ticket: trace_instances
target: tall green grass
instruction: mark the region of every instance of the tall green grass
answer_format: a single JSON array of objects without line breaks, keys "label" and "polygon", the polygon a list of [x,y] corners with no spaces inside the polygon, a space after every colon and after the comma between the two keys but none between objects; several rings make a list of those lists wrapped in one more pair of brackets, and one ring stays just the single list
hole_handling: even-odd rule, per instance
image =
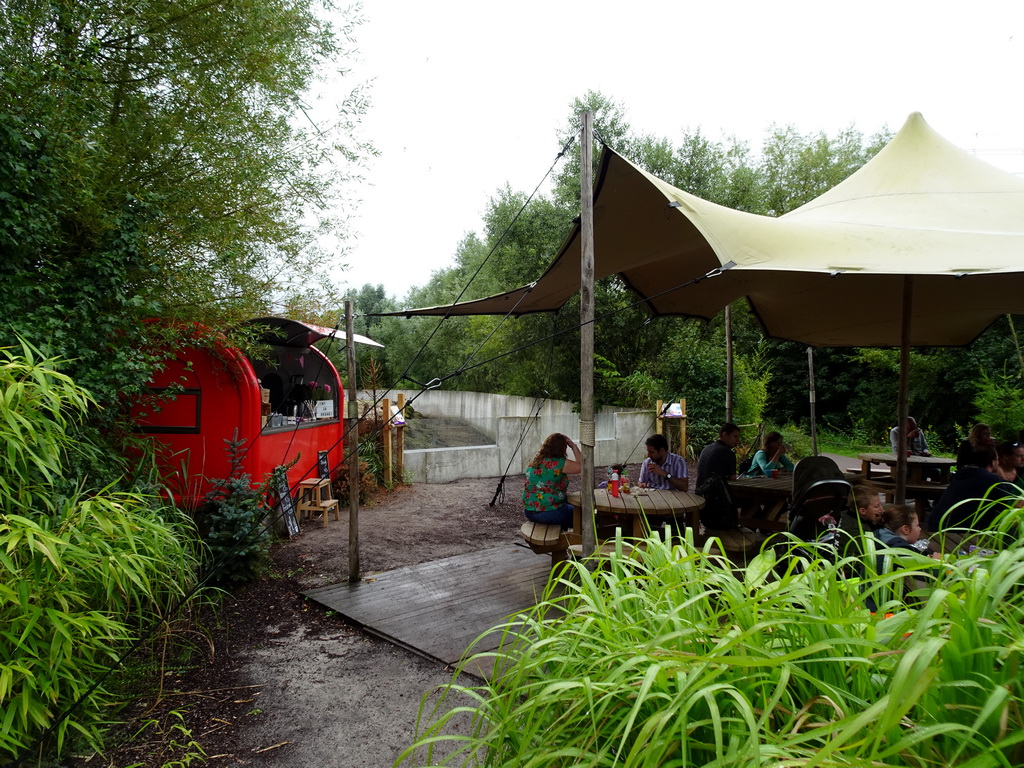
[{"label": "tall green grass", "polygon": [[195,576],[196,558],[188,542],[196,539],[188,519],[152,496],[107,488],[87,489],[83,483],[69,491],[54,484],[72,452],[81,451],[73,427],[94,405],[89,395],[58,371],[58,361],[45,359],[26,343],[21,350],[0,349],[0,494],[0,759],[21,757],[33,745],[60,750],[73,733],[98,746],[112,701],[99,682],[113,662],[148,628],[169,619],[168,610],[186,594]]},{"label": "tall green grass", "polygon": [[[551,581],[539,606],[505,625],[503,644],[494,655],[496,673],[486,685],[462,684],[458,675],[433,707],[425,697],[416,741],[398,761],[406,765],[557,766],[972,766],[1024,766],[1021,659],[1024,648],[1024,548],[1019,543],[991,557],[969,556],[940,563],[912,553],[896,561],[886,555],[881,572],[869,579],[847,578],[879,560],[870,545],[863,563],[850,559],[831,562],[790,543],[763,551],[743,569],[689,542],[674,546],[653,539],[632,556],[613,555],[600,563],[570,563]],[[869,594],[880,607],[874,615],[863,606]],[[928,587],[910,592],[916,582]]]}]

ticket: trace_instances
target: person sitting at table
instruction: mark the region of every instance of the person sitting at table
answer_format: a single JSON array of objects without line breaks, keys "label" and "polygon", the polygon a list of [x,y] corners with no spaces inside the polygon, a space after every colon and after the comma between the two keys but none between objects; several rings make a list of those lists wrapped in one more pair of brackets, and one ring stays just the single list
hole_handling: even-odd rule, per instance
[{"label": "person sitting at table", "polygon": [[856,514],[843,514],[836,528],[844,534],[841,538],[843,555],[860,555],[863,551],[860,536],[867,534],[872,534],[881,527],[883,508],[880,495],[882,491],[880,487],[866,479],[857,479],[851,482],[851,489]]},{"label": "person sitting at table", "polygon": [[752,460],[751,466],[745,476],[749,478],[771,476],[773,470],[786,470],[791,472],[795,469],[792,461],[785,455],[786,447],[783,441],[783,436],[777,431],[767,432],[764,438],[762,448],[757,451]]},{"label": "person sitting at table", "polygon": [[882,545],[892,548],[898,548],[921,552],[919,548],[914,546],[921,538],[923,532],[916,510],[907,505],[891,504],[884,508],[881,515],[882,525],[874,531],[874,535]]},{"label": "person sitting at table", "polygon": [[[525,516],[532,522],[560,525],[564,530],[572,525],[574,507],[565,500],[570,475],[580,473],[582,468],[582,456],[579,448],[566,434],[554,433],[547,437],[526,470],[524,489],[522,494]],[[568,449],[572,451],[574,459],[570,460],[565,456]]]},{"label": "person sitting at table", "polygon": [[1012,442],[1016,464],[1016,479],[1013,484],[1024,490],[1024,442],[1019,441],[1013,444]]},{"label": "person sitting at table", "polygon": [[859,478],[851,482],[851,486],[860,527],[867,531],[875,532],[883,524],[883,507],[881,499],[882,489],[876,484],[864,478]]},{"label": "person sitting at table", "polygon": [[[916,510],[908,505],[892,504],[885,507],[882,514],[882,526],[875,531],[874,535],[880,546],[889,549],[920,554],[928,554],[927,549],[917,546],[923,533]],[[922,575],[908,575],[904,580],[906,593],[904,598],[911,603],[920,603],[922,593],[913,594],[927,588],[932,580],[929,572],[934,569],[926,567]],[[877,573],[883,573],[886,553],[880,553],[877,557]],[[934,559],[941,559],[941,553],[935,552],[928,555]]]},{"label": "person sitting at table", "polygon": [[956,464],[958,470],[961,466],[971,464],[978,449],[985,445],[994,446],[995,442],[992,436],[990,425],[983,423],[977,423],[971,429],[967,438],[962,441],[958,449]]},{"label": "person sitting at table", "polygon": [[993,445],[984,443],[971,454],[965,454],[949,485],[934,505],[927,521],[928,531],[933,534],[943,533],[946,543],[945,548],[948,552],[958,546],[964,530],[975,532],[988,531],[1000,513],[1012,505],[1020,495],[1014,486],[1006,482],[995,472],[998,462],[997,452]]},{"label": "person sitting at table", "polygon": [[[830,517],[825,519],[828,529],[818,538],[819,542],[828,546],[838,557],[852,559],[844,564],[842,569],[847,579],[863,580],[868,574],[864,559],[866,553],[865,538],[872,535],[881,527],[883,510],[880,496],[881,488],[863,477],[851,481],[851,494],[854,510],[843,510],[837,523]],[[870,610],[875,609],[873,600],[867,596],[866,601]]]},{"label": "person sitting at table", "polygon": [[1008,441],[1004,441],[997,444],[997,464],[995,473],[1005,481],[1024,488],[1024,480],[1020,473],[1021,462],[1018,456],[1018,450],[1024,453],[1024,447]]},{"label": "person sitting at table", "polygon": [[621,483],[623,471],[623,465],[619,463],[615,463],[610,466],[608,472],[608,479],[598,483],[596,487],[599,489],[603,489],[607,488],[613,474],[619,474]]},{"label": "person sitting at table", "polygon": [[705,498],[705,506],[701,511],[701,518],[706,528],[720,530],[735,529],[738,525],[738,512],[729,492],[727,481],[737,477],[735,449],[739,442],[740,434],[738,425],[728,422],[722,425],[717,440],[704,447],[698,461],[697,483],[696,492]]},{"label": "person sitting at table", "polygon": [[[921,456],[931,456],[924,432],[919,428],[915,419],[908,416],[906,423],[906,451],[909,451],[908,455]],[[898,433],[898,427],[893,427],[890,431],[890,441],[893,455],[898,455],[900,452],[898,445],[899,436]]]},{"label": "person sitting at table", "polygon": [[680,456],[670,452],[667,440],[663,435],[655,433],[645,441],[648,457],[642,462],[638,480],[639,487],[666,490],[687,491],[689,486],[688,470],[685,460]]}]

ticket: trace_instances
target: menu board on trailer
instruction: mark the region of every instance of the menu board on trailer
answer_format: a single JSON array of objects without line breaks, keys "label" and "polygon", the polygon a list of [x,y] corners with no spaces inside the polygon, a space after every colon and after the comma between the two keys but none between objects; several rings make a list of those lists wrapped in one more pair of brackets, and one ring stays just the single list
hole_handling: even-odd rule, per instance
[{"label": "menu board on trailer", "polygon": [[330,477],[330,468],[329,464],[328,451],[318,451],[318,474],[320,479],[326,479]]}]

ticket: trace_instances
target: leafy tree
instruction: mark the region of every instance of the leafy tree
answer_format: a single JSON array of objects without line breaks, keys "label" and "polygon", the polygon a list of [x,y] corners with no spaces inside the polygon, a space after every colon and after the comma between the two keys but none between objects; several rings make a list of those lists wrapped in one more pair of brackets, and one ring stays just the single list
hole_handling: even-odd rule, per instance
[{"label": "leafy tree", "polygon": [[10,0],[0,6],[0,170],[6,181],[0,200],[0,296],[8,317],[0,342],[22,336],[44,339],[48,348],[67,360],[68,371],[103,403],[112,403],[147,380],[156,358],[145,353],[159,328],[140,321],[155,316],[204,321],[217,328],[266,312],[272,291],[319,269],[318,254],[308,247],[311,235],[301,224],[307,212],[324,207],[370,148],[350,138],[366,100],[358,88],[341,100],[338,123],[308,128],[294,118],[320,67],[341,57],[360,18],[343,14],[339,29],[327,23],[314,0],[241,0],[128,3],[122,1]]},{"label": "leafy tree", "polygon": [[994,434],[1000,438],[1018,442],[1024,420],[1024,388],[1019,375],[1007,372],[994,374],[982,370],[981,383],[974,404],[977,410],[979,420],[990,425]]},{"label": "leafy tree", "polygon": [[[597,140],[623,154],[630,156],[635,137],[627,120],[624,106],[598,92],[589,91],[582,97],[574,100],[571,106],[571,115],[565,127],[559,131],[558,137],[562,146],[569,146],[574,136],[578,136],[580,131],[580,112],[589,111],[593,114],[593,129]],[[578,211],[580,198],[580,153],[569,151],[565,163],[555,177],[554,200],[571,211]],[[594,152],[595,171],[599,152]]]},{"label": "leafy tree", "polygon": [[891,137],[888,131],[881,132],[866,143],[863,134],[851,127],[831,138],[823,132],[807,136],[800,135],[794,127],[773,128],[763,146],[761,166],[765,188],[762,213],[778,217],[816,198],[849,176],[878,152]]}]

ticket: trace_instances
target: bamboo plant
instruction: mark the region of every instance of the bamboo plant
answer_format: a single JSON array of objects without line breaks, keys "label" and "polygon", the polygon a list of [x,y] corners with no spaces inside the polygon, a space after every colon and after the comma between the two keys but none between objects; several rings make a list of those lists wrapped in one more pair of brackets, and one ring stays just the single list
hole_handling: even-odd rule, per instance
[{"label": "bamboo plant", "polygon": [[[868,545],[861,559],[828,557],[793,540],[764,550],[740,572],[708,544],[699,549],[689,540],[674,546],[652,537],[628,556],[620,550],[599,562],[571,562],[551,580],[540,604],[504,625],[503,643],[492,655],[496,672],[485,685],[466,683],[458,674],[440,696],[425,696],[415,743],[399,758],[402,765],[545,766],[874,766],[1024,766],[1024,727],[1021,661],[1024,645],[1024,547],[1018,542],[991,556],[971,555],[937,561],[911,553],[899,558]],[[879,608],[874,614],[865,607],[869,596]]]},{"label": "bamboo plant", "polygon": [[169,609],[184,597],[194,579],[196,560],[192,547],[184,543],[196,538],[188,520],[150,495],[104,488],[57,491],[53,480],[60,475],[71,451],[81,450],[70,428],[95,405],[87,393],[59,371],[59,361],[46,359],[25,342],[21,349],[0,349],[0,443],[6,447],[0,456],[0,757],[22,758],[30,748],[61,750],[70,734],[78,734],[94,747],[99,744],[111,701],[102,684],[106,673],[145,630],[168,618]]}]

